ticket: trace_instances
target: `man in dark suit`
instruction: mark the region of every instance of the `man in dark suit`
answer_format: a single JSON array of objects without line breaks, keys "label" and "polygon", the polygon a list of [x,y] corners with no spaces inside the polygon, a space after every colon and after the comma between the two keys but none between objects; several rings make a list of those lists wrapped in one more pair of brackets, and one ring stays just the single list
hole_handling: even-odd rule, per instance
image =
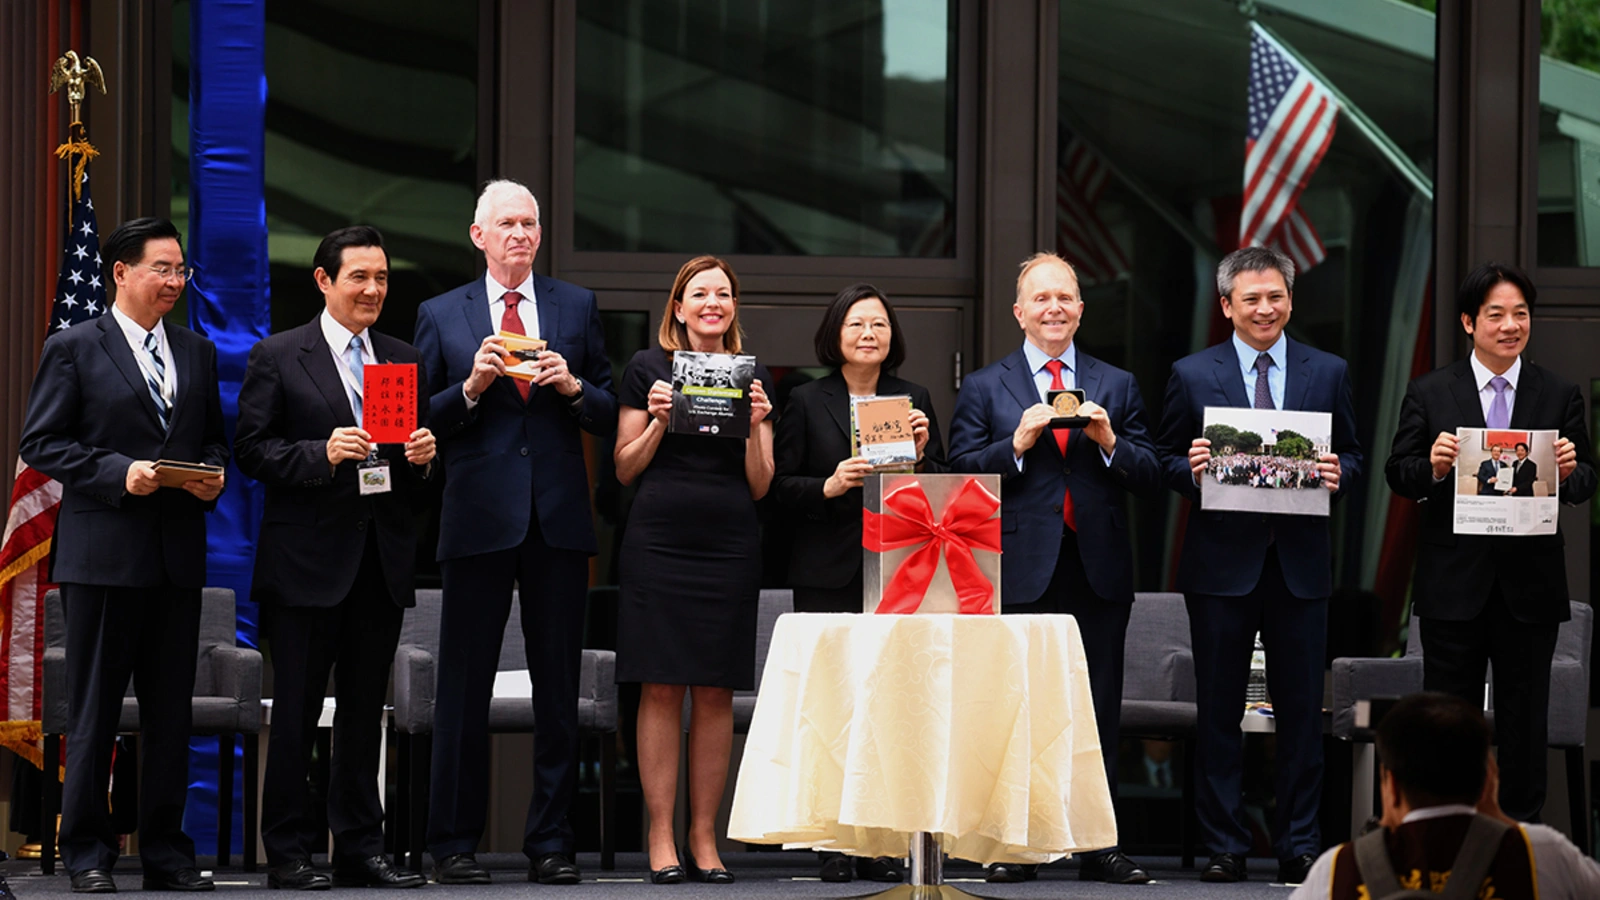
[{"label": "man in dark suit", "polygon": [[[1125,634],[1133,600],[1133,564],[1124,497],[1160,489],[1160,467],[1144,423],[1141,395],[1132,374],[1090,357],[1073,343],[1084,307],[1074,269],[1058,255],[1040,252],[1022,264],[1013,312],[1026,338],[1019,350],[965,378],[951,426],[950,461],[954,471],[1002,474],[1002,612],[1072,614],[1081,630],[1107,779],[1115,798]],[[1116,847],[1082,855],[1081,879],[1121,883],[1146,883],[1150,876]],[[1051,429],[1056,413],[1046,401],[1051,389],[1082,388],[1087,398],[1077,413],[1090,421],[1081,429]],[[1021,881],[1033,871],[1010,863],[990,866],[989,881]]]},{"label": "man in dark suit", "polygon": [[1502,448],[1498,445],[1493,445],[1491,449],[1491,459],[1483,461],[1480,465],[1476,477],[1478,484],[1477,495],[1493,495],[1497,493],[1499,480],[1503,467],[1501,462]]},{"label": "man in dark suit", "polygon": [[[1413,614],[1421,617],[1425,688],[1454,694],[1481,706],[1487,667],[1492,663],[1501,778],[1499,800],[1506,814],[1523,821],[1538,821],[1546,794],[1546,756],[1550,671],[1559,624],[1570,617],[1562,534],[1511,537],[1454,533],[1451,482],[1459,450],[1455,431],[1462,427],[1523,430],[1560,429],[1554,445],[1561,504],[1581,504],[1595,495],[1597,476],[1585,419],[1586,393],[1549,370],[1520,358],[1529,336],[1536,290],[1525,275],[1509,265],[1489,264],[1472,271],[1460,285],[1457,313],[1474,346],[1468,358],[1420,377],[1408,385],[1385,474],[1394,493],[1423,503],[1412,598]],[[1513,477],[1519,495],[1524,492],[1520,473]]]},{"label": "man in dark suit", "polygon": [[[490,878],[474,857],[486,820],[488,795],[488,708],[514,581],[518,585],[535,712],[534,787],[526,822],[524,852],[531,860],[529,879],[553,885],[579,881],[568,811],[576,791],[578,683],[589,558],[597,552],[580,430],[603,436],[615,429],[617,409],[595,296],[585,289],[531,271],[541,237],[537,203],[524,185],[495,180],[480,195],[471,238],[487,259],[488,276],[425,302],[419,309],[416,336],[431,392],[430,423],[438,439],[446,475],[438,552],[444,588],[427,840],[440,884],[487,884]],[[506,377],[499,331],[546,340],[538,374],[531,382]]]},{"label": "man in dark suit", "polygon": [[1521,497],[1534,497],[1534,486],[1537,479],[1537,463],[1529,458],[1530,447],[1525,442],[1518,442],[1515,447],[1516,459],[1511,465],[1513,482],[1510,494]]},{"label": "man in dark suit", "polygon": [[117,889],[109,873],[120,851],[106,805],[113,743],[128,681],[134,673],[144,754],[139,807],[140,856],[146,889],[213,890],[213,883],[195,868],[193,842],[181,829],[187,791],[188,749],[202,591],[206,578],[206,514],[224,488],[223,475],[165,488],[154,461],[167,460],[223,466],[228,462],[213,343],[186,328],[162,321],[182,292],[188,275],[177,229],[167,220],[144,218],[125,222],[106,239],[102,251],[106,276],[117,286],[111,312],[51,336],[44,346],[26,417],[19,454],[29,465],[62,483],[62,497],[51,556],[52,579],[61,585],[67,632],[69,724],[59,848],[75,892],[110,893]]},{"label": "man in dark suit", "polygon": [[1291,339],[1283,332],[1292,312],[1294,262],[1275,250],[1253,246],[1230,253],[1218,266],[1217,283],[1222,311],[1234,327],[1230,339],[1173,364],[1158,440],[1168,485],[1191,502],[1177,577],[1189,611],[1196,671],[1198,717],[1196,807],[1201,830],[1213,855],[1201,877],[1218,883],[1244,880],[1251,833],[1242,798],[1243,753],[1240,724],[1255,636],[1259,631],[1266,653],[1277,740],[1273,845],[1280,862],[1279,882],[1300,883],[1322,849],[1318,821],[1323,756],[1321,707],[1327,622],[1332,573],[1329,523],[1324,517],[1201,510],[1199,484],[1211,457],[1210,442],[1202,436],[1206,406],[1329,412],[1332,416],[1331,453],[1322,454],[1316,467],[1322,486],[1338,497],[1359,477],[1363,459],[1356,438],[1351,386],[1345,361]]},{"label": "man in dark suit", "polygon": [[[395,869],[383,854],[383,813],[377,788],[383,705],[405,607],[413,606],[415,553],[435,442],[427,428],[416,428],[404,444],[375,444],[363,424],[363,410],[380,400],[364,395],[362,372],[367,364],[418,364],[420,354],[404,342],[373,330],[387,293],[388,261],[378,230],[356,225],[328,234],[314,254],[314,279],[325,298],[325,310],[308,324],[265,338],[252,349],[240,392],[235,447],[239,471],[264,483],[267,497],[252,581],[274,663],[274,711],[260,814],[271,887],[310,890],[341,886],[419,887],[423,876]],[[333,881],[312,869],[312,849],[325,844],[311,808],[306,774],[330,673],[336,669],[337,702],[326,816],[334,838]],[[419,390],[418,421],[425,421],[427,397]]]}]

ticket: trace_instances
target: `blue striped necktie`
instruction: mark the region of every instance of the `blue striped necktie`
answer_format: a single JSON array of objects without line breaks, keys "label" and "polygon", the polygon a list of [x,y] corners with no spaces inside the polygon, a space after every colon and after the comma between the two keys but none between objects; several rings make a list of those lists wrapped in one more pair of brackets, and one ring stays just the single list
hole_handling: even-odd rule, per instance
[{"label": "blue striped necktie", "polygon": [[163,393],[163,385],[166,375],[165,362],[153,331],[145,336],[144,347],[149,354],[153,363],[155,375],[145,372],[147,386],[156,405],[159,418],[164,431],[169,430],[171,409]]},{"label": "blue striped necktie", "polygon": [[[351,338],[346,355],[346,362],[349,369],[354,376],[357,384],[364,384],[363,340],[358,334]],[[362,396],[359,390],[351,389],[352,407],[357,425],[361,425],[363,412]]]}]

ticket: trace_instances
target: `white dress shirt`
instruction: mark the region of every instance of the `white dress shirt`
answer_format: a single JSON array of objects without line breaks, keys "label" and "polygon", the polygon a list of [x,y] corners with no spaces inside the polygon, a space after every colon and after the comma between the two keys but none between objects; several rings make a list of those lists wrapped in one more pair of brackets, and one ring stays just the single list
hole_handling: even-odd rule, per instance
[{"label": "white dress shirt", "polygon": [[[1531,851],[1539,896],[1551,900],[1578,900],[1600,896],[1600,863],[1586,856],[1560,832],[1542,824],[1519,824]],[[1330,894],[1333,863],[1340,847],[1334,847],[1326,852],[1316,861],[1305,881],[1290,896],[1289,900],[1325,900]],[[1476,811],[1471,806],[1451,804],[1414,810],[1404,817],[1403,823],[1454,815],[1472,815]]]},{"label": "white dress shirt", "polygon": [[[515,289],[521,298],[512,313],[520,319],[527,337],[533,339],[541,337],[534,292],[531,269],[528,275]],[[490,321],[497,334],[501,329],[501,324],[506,307],[503,295],[514,289],[499,284],[491,274],[485,274],[486,295],[489,303]]]},{"label": "white dress shirt", "polygon": [[[1496,395],[1494,388],[1490,386],[1490,381],[1496,376],[1478,358],[1476,351],[1469,354],[1469,360],[1479,395],[1484,416],[1487,423],[1490,408]],[[1502,375],[1510,385],[1505,392],[1505,397],[1507,412],[1507,425],[1509,426],[1511,414],[1514,410],[1515,397],[1522,367],[1520,355]]]},{"label": "white dress shirt", "polygon": [[326,307],[319,318],[321,328],[348,396],[352,397],[352,413],[355,413],[354,397],[364,398],[364,387],[351,370],[347,358],[352,337],[360,336],[362,343],[362,366],[378,364],[374,354],[368,329],[363,329],[359,334],[351,332],[333,318]]},{"label": "white dress shirt", "polygon": [[[153,330],[147,331],[113,303],[111,313],[124,335],[141,370],[150,380],[158,382],[161,386],[162,395],[170,410],[175,405],[177,382],[175,361],[164,328],[164,324],[159,318]],[[154,333],[159,351],[162,355],[165,370],[164,375],[159,375],[149,353],[145,347],[145,337]]]},{"label": "white dress shirt", "polygon": [[[1286,378],[1287,336],[1281,332],[1277,341],[1265,351],[1272,361],[1267,374],[1269,390],[1274,407],[1280,410],[1284,408],[1284,399]],[[1242,372],[1246,398],[1253,408],[1257,378],[1256,363],[1261,352],[1245,343],[1235,331],[1232,337],[1232,342],[1238,356]]]}]

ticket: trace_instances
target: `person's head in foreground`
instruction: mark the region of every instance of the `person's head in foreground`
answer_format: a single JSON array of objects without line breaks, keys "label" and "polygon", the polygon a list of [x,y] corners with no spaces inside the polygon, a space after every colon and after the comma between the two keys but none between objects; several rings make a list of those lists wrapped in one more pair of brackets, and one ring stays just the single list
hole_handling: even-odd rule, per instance
[{"label": "person's head in foreground", "polygon": [[1385,822],[1400,817],[1414,810],[1453,804],[1475,805],[1481,797],[1488,774],[1489,729],[1480,710],[1456,696],[1425,691],[1402,698],[1378,723],[1376,740],[1378,756],[1383,767],[1382,790]]}]

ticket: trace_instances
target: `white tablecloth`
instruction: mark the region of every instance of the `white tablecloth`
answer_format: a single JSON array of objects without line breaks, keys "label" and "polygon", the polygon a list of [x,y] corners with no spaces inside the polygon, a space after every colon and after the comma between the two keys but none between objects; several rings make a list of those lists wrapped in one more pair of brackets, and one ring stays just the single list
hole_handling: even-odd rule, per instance
[{"label": "white tablecloth", "polygon": [[979,862],[1047,862],[1077,851],[1109,847],[1117,842],[1115,819],[1105,775],[1078,625],[1071,616],[847,615],[790,614],[778,620],[739,774],[728,833],[735,840],[833,849],[864,856],[904,856],[911,831],[939,832],[946,853]]}]

